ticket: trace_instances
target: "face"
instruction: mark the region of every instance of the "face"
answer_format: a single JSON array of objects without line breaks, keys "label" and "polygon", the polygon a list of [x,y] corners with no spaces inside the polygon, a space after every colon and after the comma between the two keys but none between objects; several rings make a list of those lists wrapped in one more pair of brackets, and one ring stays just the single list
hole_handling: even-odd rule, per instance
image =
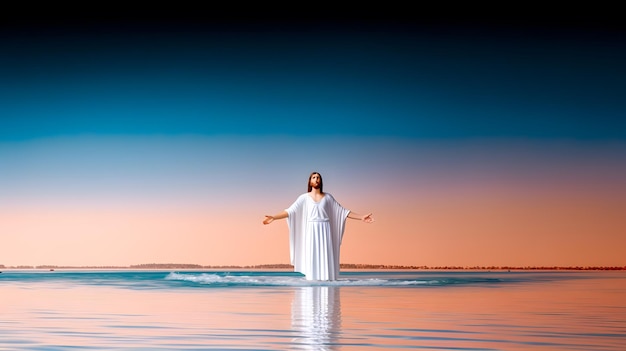
[{"label": "face", "polygon": [[314,188],[318,190],[321,184],[321,178],[319,174],[313,174],[310,179],[310,185]]}]

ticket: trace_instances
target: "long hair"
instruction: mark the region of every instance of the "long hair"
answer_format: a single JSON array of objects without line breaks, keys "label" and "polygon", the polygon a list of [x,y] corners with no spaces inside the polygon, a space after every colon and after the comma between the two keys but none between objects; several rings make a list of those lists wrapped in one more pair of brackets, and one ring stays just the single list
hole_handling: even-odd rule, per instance
[{"label": "long hair", "polygon": [[308,179],[307,186],[307,192],[310,192],[312,189],[312,187],[310,183],[311,181],[312,176],[316,174],[319,176],[320,182],[320,192],[323,193],[323,180],[321,174],[318,172],[312,172],[309,177]]}]

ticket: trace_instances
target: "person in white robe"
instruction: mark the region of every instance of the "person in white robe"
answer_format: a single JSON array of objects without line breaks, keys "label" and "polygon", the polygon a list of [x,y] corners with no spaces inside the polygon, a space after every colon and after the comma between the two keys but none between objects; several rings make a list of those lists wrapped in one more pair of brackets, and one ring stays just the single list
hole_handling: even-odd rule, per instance
[{"label": "person in white robe", "polygon": [[331,194],[323,192],[323,183],[321,175],[317,172],[313,172],[309,177],[308,186],[308,192],[300,195],[290,207],[273,216],[266,215],[263,224],[269,224],[278,219],[287,218],[290,242],[290,258],[295,271],[304,274],[307,280],[335,280],[339,277],[340,265],[340,248],[347,218],[362,220],[367,223],[373,222],[372,214],[361,215],[344,208],[335,200]]}]

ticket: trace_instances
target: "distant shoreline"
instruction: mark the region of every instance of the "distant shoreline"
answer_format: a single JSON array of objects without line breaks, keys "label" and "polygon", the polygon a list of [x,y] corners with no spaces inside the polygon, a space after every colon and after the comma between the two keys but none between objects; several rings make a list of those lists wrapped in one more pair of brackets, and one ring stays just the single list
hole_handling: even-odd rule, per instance
[{"label": "distant shoreline", "polygon": [[[255,270],[292,270],[293,266],[289,264],[284,264],[238,265],[205,265],[164,263],[166,264],[151,263],[149,264],[144,264],[125,266],[69,266],[47,265],[29,266],[25,265],[15,266],[8,266],[0,265],[0,270],[54,270],[58,269],[93,270],[148,270],[179,269],[200,270],[204,269],[213,270],[220,270],[229,269],[244,270],[248,269]],[[393,265],[359,264],[341,264],[341,269],[350,270],[463,270],[474,271],[478,270],[483,271],[517,271],[540,270],[601,271],[617,271],[626,270],[626,266],[415,266]]]}]

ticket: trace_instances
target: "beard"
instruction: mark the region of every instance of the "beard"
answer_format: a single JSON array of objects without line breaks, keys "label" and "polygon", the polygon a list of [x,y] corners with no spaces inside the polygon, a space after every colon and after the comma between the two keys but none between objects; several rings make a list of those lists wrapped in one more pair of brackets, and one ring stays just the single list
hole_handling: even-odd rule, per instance
[{"label": "beard", "polygon": [[321,183],[312,183],[310,184],[312,188],[319,189],[320,189],[321,185]]}]

